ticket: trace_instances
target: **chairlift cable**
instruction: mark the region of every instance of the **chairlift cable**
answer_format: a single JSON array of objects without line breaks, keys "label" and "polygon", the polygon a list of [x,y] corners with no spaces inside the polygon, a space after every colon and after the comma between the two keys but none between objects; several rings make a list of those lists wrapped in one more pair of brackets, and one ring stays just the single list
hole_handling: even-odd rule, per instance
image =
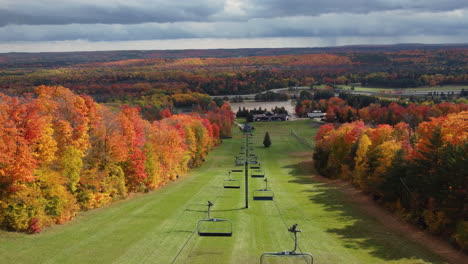
[{"label": "chairlift cable", "polygon": [[[273,200],[273,201],[278,212],[287,230],[289,228],[283,215],[278,205],[276,200]],[[304,253],[301,248],[299,244],[296,246],[300,253]],[[303,256],[303,260],[304,259],[307,264],[308,262],[306,256]],[[294,241],[294,235],[292,235],[290,234],[291,239]],[[270,184],[271,186],[271,183]]]},{"label": "chairlift cable", "polygon": [[[191,234],[185,242],[184,244],[173,259],[170,263],[172,264],[175,263],[175,262],[179,256],[185,248],[189,242],[193,237],[193,235],[197,232],[198,228],[196,227],[192,232]],[[220,188],[216,194],[215,198],[212,203],[214,204],[218,199],[220,196],[221,190],[223,190],[223,188]],[[216,187],[216,185],[212,185],[215,187]]]},{"label": "chairlift cable", "polygon": [[175,262],[177,259],[179,255],[180,255],[187,245],[192,238],[195,233],[196,233],[197,229],[196,227],[192,232],[192,233],[188,239],[187,239],[182,247],[176,255],[171,262],[171,264],[175,263]]}]

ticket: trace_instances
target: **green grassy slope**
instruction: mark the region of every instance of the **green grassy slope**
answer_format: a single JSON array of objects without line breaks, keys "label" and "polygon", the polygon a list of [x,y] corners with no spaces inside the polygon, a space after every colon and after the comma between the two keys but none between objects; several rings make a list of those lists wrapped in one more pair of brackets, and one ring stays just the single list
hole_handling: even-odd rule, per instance
[{"label": "green grassy slope", "polygon": [[[249,209],[244,209],[244,189],[223,189],[222,184],[228,169],[233,167],[234,156],[238,153],[242,139],[237,130],[233,139],[225,140],[223,144],[209,155],[205,164],[182,179],[159,190],[99,209],[83,213],[73,221],[60,226],[53,227],[40,234],[34,235],[0,232],[0,263],[213,263],[258,263],[262,252],[292,250],[293,240],[286,228],[297,222],[302,232],[298,234],[300,249],[314,255],[316,263],[445,263],[431,253],[396,234],[392,234],[376,220],[361,212],[332,187],[315,181],[310,175],[311,149],[289,134],[292,127],[300,136],[311,137],[316,131],[307,120],[294,122],[256,124],[255,147],[261,163],[275,193],[275,201],[250,201]],[[234,232],[233,237],[200,237],[194,232],[198,219],[206,218],[206,200],[215,201],[211,216],[233,220]],[[273,145],[268,149],[262,147],[264,131],[269,131]],[[262,179],[250,179],[250,190],[263,188]],[[235,174],[236,179],[243,180],[243,174]],[[287,263],[302,263],[296,259]]]}]

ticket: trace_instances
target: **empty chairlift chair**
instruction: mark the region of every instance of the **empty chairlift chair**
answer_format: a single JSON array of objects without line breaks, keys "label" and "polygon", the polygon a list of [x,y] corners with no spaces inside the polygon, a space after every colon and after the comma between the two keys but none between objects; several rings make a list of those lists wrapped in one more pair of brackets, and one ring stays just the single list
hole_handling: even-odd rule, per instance
[{"label": "empty chairlift chair", "polygon": [[251,171],[251,177],[254,178],[264,178],[265,176],[265,174],[263,170],[259,169],[255,169]]},{"label": "empty chairlift chair", "polygon": [[265,188],[263,189],[255,190],[253,193],[253,200],[273,200],[274,198],[274,193],[273,191],[268,189],[268,181],[266,177],[264,180],[265,184]]},{"label": "empty chairlift chair", "polygon": [[229,220],[215,218],[211,218],[210,213],[211,208],[214,204],[210,201],[208,201],[208,212],[207,210],[208,218],[204,219],[198,221],[197,226],[197,231],[199,236],[232,236],[233,227],[232,226],[232,222]]},{"label": "empty chairlift chair", "polygon": [[260,170],[261,168],[261,164],[260,163],[251,165],[250,166],[249,168],[252,170]]},{"label": "empty chairlift chair", "polygon": [[244,165],[246,161],[247,160],[245,156],[236,156],[235,162],[235,166],[244,166]]},{"label": "empty chairlift chair", "polygon": [[236,161],[239,160],[239,161],[243,161],[247,160],[247,157],[244,155],[239,155],[235,157]]},{"label": "empty chairlift chair", "polygon": [[230,170],[232,171],[230,172],[235,173],[242,173],[244,172],[244,168],[242,167],[236,167]]},{"label": "empty chairlift chair", "polygon": [[241,167],[245,165],[245,161],[240,160],[236,160],[234,165],[237,167]]},{"label": "empty chairlift chair", "polygon": [[251,164],[258,164],[258,158],[255,156],[251,157],[248,158],[248,163]]},{"label": "empty chairlift chair", "polygon": [[240,187],[240,181],[231,178],[231,171],[229,171],[228,177],[225,181],[224,179],[223,186],[224,188],[237,189],[241,188]]},{"label": "empty chairlift chair", "polygon": [[[274,252],[270,253],[263,253],[260,258],[260,264],[265,264],[267,263],[267,259],[272,258],[295,258],[293,263],[302,263],[313,264],[313,257],[310,253],[302,252],[296,252],[297,248],[298,248],[297,241],[297,233],[302,231],[297,229],[297,224],[294,224],[293,226],[288,229],[288,231],[294,234],[294,249],[291,251]],[[279,262],[274,262],[277,263]]]}]

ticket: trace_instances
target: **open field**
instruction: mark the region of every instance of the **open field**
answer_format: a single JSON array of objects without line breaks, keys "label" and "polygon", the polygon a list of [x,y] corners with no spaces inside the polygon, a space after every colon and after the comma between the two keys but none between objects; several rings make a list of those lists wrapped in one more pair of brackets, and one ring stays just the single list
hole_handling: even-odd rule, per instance
[{"label": "open field", "polygon": [[[444,85],[446,86],[433,86],[413,88],[403,88],[397,89],[387,88],[367,87],[355,86],[355,91],[370,92],[374,92],[378,93],[384,91],[384,92],[395,93],[401,92],[405,93],[418,92],[433,92],[456,91],[460,91],[463,89],[467,90],[468,86],[467,86],[466,86]],[[346,90],[351,90],[351,86],[347,85],[338,85],[339,88]]]},{"label": "open field", "polygon": [[[275,201],[249,201],[249,209],[244,209],[244,189],[223,189],[222,185],[228,170],[233,167],[234,156],[238,154],[243,138],[236,129],[233,139],[224,140],[223,144],[209,155],[205,164],[179,181],[147,194],[137,195],[128,200],[119,202],[109,206],[80,214],[75,220],[61,226],[56,226],[36,235],[0,232],[0,263],[217,263],[258,263],[261,252],[292,250],[293,240],[286,228],[296,223],[303,232],[298,234],[300,250],[314,254],[315,263],[325,264],[338,263],[388,263],[397,264],[446,263],[433,253],[409,240],[401,233],[393,232],[376,219],[370,216],[351,201],[333,185],[327,184],[311,175],[311,148],[301,143],[289,133],[292,128],[300,136],[310,139],[318,130],[308,120],[293,122],[255,123],[254,147],[275,194]],[[211,216],[233,220],[234,231],[232,237],[199,237],[195,231],[197,220],[206,218],[206,200],[215,201]],[[267,150],[262,145],[264,131],[269,131],[273,145]],[[263,188],[261,179],[249,178],[250,190]],[[243,180],[243,175],[234,175],[235,179]],[[300,258],[287,263],[302,263]]]}]

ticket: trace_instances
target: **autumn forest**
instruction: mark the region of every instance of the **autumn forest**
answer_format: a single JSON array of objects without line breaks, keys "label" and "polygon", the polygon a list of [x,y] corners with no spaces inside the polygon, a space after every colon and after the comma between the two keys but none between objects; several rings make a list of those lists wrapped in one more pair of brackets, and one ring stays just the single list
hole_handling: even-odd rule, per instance
[{"label": "autumn forest", "polygon": [[[308,123],[306,141],[315,146],[307,158],[313,165],[308,172],[348,182],[386,210],[418,228],[440,237],[462,252],[468,250],[468,102],[465,90],[450,96],[401,97],[397,95],[385,98],[342,90],[339,86],[384,89],[468,87],[468,45],[395,45],[391,46],[359,46],[307,49],[268,49],[84,52],[68,53],[18,53],[0,54],[0,229],[28,233],[39,233],[51,226],[64,223],[74,218],[79,212],[97,208],[131,197],[134,193],[148,193],[186,177],[192,169],[202,167],[211,151],[234,137],[239,123],[254,112],[240,109],[236,116],[226,95],[256,94],[263,101],[292,100],[295,112],[288,115]],[[303,88],[298,94],[262,93],[277,88],[298,89]],[[322,121],[309,121],[307,116],[314,112],[326,113]],[[273,148],[281,136],[272,133]],[[274,112],[283,114],[286,110],[275,108]]]}]

